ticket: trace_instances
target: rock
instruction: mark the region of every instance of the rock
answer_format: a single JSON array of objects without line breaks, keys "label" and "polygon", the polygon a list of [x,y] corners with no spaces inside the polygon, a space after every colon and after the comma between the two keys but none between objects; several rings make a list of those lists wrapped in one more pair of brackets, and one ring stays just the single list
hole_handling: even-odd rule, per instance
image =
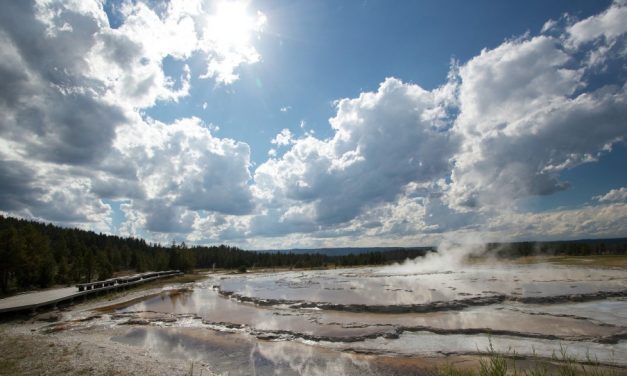
[{"label": "rock", "polygon": [[125,322],[120,324],[123,325],[148,325],[151,323],[147,320],[143,319],[130,319]]},{"label": "rock", "polygon": [[44,313],[37,315],[34,319],[37,321],[51,322],[55,322],[59,321],[61,317],[58,313],[54,312],[46,312],[48,313]]}]

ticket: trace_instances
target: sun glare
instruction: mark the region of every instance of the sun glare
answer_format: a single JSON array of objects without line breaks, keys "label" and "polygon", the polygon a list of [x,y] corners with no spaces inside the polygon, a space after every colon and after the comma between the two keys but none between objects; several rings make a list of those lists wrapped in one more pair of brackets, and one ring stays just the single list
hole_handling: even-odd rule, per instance
[{"label": "sun glare", "polygon": [[216,5],[215,12],[209,19],[209,27],[211,30],[211,35],[215,38],[215,42],[222,48],[237,50],[249,46],[251,42],[251,36],[255,33],[260,31],[266,20],[265,16],[259,12],[254,15],[249,15],[247,7],[249,3],[241,1],[221,1]]}]

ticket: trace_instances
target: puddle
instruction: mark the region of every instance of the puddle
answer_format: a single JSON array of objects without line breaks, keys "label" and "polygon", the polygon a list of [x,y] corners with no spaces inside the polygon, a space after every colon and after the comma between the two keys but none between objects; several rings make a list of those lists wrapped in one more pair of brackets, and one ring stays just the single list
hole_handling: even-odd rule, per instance
[{"label": "puddle", "polygon": [[587,302],[575,303],[567,303],[552,305],[537,305],[533,304],[525,305],[515,305],[516,309],[525,312],[539,314],[571,316],[593,320],[601,323],[619,326],[623,325],[627,325],[627,300],[621,299],[607,299]]},{"label": "puddle", "polygon": [[362,342],[349,344],[329,343],[324,345],[331,348],[376,354],[390,354],[404,356],[426,356],[472,354],[485,353],[491,344],[496,352],[531,357],[535,356],[549,358],[555,356],[560,360],[562,349],[569,358],[573,358],[583,361],[590,361],[627,367],[627,345],[624,341],[616,345],[608,345],[596,343],[587,343],[567,341],[556,341],[537,339],[524,339],[506,336],[472,335],[439,335],[426,332],[405,333],[397,339],[391,340],[383,338],[371,339]]},{"label": "puddle", "polygon": [[214,290],[210,288],[197,288],[192,291],[171,293],[167,292],[116,311],[118,316],[152,320],[163,324],[163,315],[155,315],[155,313],[170,314],[187,317],[191,316],[198,317],[199,323],[228,328],[247,328],[259,335],[269,335],[292,334],[302,338],[327,338],[340,337],[349,338],[375,335],[384,333],[386,327],[381,325],[349,328],[344,328],[334,325],[322,325],[317,322],[321,313],[314,310],[296,310],[258,307],[252,304],[244,304],[221,296]]},{"label": "puddle", "polygon": [[471,302],[482,298],[501,297],[513,300],[564,297],[576,295],[593,295],[601,292],[627,294],[627,277],[622,270],[596,269],[532,265],[528,266],[468,267],[462,272],[451,271],[435,273],[403,274],[392,274],[393,269],[357,269],[351,272],[335,270],[308,272],[286,272],[252,278],[246,277],[226,279],[220,283],[220,290],[226,294],[249,299],[261,304],[274,301],[291,303],[296,302],[323,303],[339,305],[388,306],[427,305],[438,302],[465,301]]},{"label": "puddle", "polygon": [[396,372],[389,362],[380,362],[389,357],[420,359],[432,357],[473,355],[487,350],[491,339],[495,350],[525,356],[537,355],[548,358],[565,346],[569,355],[586,362],[589,357],[603,363],[627,366],[627,301],[623,296],[627,291],[627,280],[623,270],[545,266],[471,267],[459,272],[406,274],[394,273],[388,268],[371,268],[226,276],[215,276],[191,289],[165,291],[159,294],[104,310],[100,317],[89,321],[91,326],[129,325],[128,334],[113,339],[214,367],[214,371],[236,374],[272,373],[287,374],[371,374]]},{"label": "puddle", "polygon": [[284,342],[256,341],[240,335],[185,328],[136,328],[130,330],[126,335],[112,338],[113,341],[143,347],[153,353],[177,359],[184,359],[194,364],[195,369],[202,368],[217,374],[240,375],[308,375],[312,376],[323,375],[409,375],[425,375],[433,365],[425,361],[415,361],[409,372],[407,362],[398,365],[388,362],[380,362],[377,357],[356,355],[319,348],[296,342]]}]

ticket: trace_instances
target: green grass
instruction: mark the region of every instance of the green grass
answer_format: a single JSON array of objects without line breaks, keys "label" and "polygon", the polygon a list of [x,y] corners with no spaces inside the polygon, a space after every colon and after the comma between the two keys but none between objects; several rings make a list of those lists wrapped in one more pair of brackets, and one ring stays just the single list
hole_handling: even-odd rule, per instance
[{"label": "green grass", "polygon": [[491,341],[490,342],[486,355],[481,357],[478,369],[461,369],[449,364],[436,369],[433,373],[434,376],[544,376],[552,375],[563,376],[618,376],[620,372],[615,368],[601,365],[598,361],[588,354],[587,358],[584,362],[579,362],[567,353],[567,348],[560,346],[559,354],[554,353],[550,359],[541,358],[536,355],[525,357],[518,356],[513,350],[503,354],[496,352]]},{"label": "green grass", "polygon": [[623,268],[627,268],[627,255],[590,255],[588,256],[529,256],[508,260],[500,260],[504,262],[510,262],[518,264],[527,264],[548,263],[567,266],[579,266],[602,267]]},{"label": "green grass", "polygon": [[555,256],[548,262],[564,265],[587,266],[618,267],[621,268],[627,268],[627,255],[594,255],[592,256]]}]

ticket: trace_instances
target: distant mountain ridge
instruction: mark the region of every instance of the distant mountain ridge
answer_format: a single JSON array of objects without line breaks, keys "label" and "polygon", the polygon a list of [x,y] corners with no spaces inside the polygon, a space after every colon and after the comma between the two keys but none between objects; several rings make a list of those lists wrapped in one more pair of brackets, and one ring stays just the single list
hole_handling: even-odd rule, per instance
[{"label": "distant mountain ridge", "polygon": [[320,254],[328,256],[343,256],[351,254],[356,255],[368,253],[380,252],[382,253],[401,250],[406,251],[424,251],[435,250],[435,247],[424,246],[426,247],[338,247],[316,248],[301,248],[283,249],[279,250],[275,249],[251,250],[250,251],[265,253],[281,253],[286,254],[290,253],[295,254]]},{"label": "distant mountain ridge", "polygon": [[[338,247],[306,248],[276,249],[247,250],[253,252],[267,253],[296,254],[319,254],[327,256],[343,256],[352,254],[356,255],[368,253],[379,252],[383,253],[395,251],[437,251],[437,246],[389,247]],[[570,240],[527,241],[486,243],[486,245],[494,247],[498,245],[503,246],[534,246],[541,247],[578,244],[581,245],[594,245],[605,244],[609,246],[627,244],[627,237],[619,238],[601,238],[593,239],[589,238]]]}]

